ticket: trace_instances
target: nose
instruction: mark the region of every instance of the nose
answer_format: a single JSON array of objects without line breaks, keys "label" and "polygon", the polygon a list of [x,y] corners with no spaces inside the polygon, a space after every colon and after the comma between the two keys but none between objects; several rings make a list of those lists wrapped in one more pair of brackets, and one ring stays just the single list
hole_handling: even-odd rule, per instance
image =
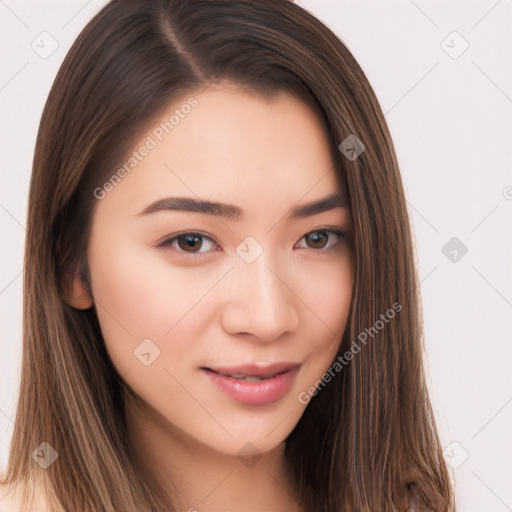
[{"label": "nose", "polygon": [[251,263],[239,261],[232,273],[226,292],[227,296],[222,313],[222,325],[225,331],[234,335],[241,335],[252,336],[263,342],[270,342],[288,333],[296,332],[299,326],[298,300],[292,289],[293,277],[278,270],[275,264],[271,264],[264,254]]}]

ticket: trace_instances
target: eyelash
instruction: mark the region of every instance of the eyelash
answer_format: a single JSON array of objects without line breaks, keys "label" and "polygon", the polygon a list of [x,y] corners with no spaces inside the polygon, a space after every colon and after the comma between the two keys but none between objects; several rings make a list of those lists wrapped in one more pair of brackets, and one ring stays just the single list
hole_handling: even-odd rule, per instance
[{"label": "eyelash", "polygon": [[[316,229],[305,234],[299,241],[304,239],[308,235],[315,233],[325,233],[337,236],[340,240],[330,247],[324,248],[306,248],[314,251],[323,252],[330,252],[339,249],[340,244],[346,239],[346,232],[338,229],[326,228],[319,228],[321,229]],[[172,243],[180,237],[186,235],[190,235],[209,240],[218,246],[218,244],[209,236],[200,232],[190,231],[187,231],[178,233],[164,239],[157,244],[157,247],[170,247]],[[177,248],[178,253],[186,257],[191,257],[196,258],[201,257],[212,251],[198,252],[187,252]],[[214,252],[218,252],[217,248]]]}]

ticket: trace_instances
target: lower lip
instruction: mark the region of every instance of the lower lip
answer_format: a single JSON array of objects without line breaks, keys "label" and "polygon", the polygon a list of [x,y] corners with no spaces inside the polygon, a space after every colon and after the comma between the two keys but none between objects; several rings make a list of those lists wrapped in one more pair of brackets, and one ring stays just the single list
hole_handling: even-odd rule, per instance
[{"label": "lower lip", "polygon": [[258,381],[247,381],[237,379],[202,368],[201,371],[206,374],[217,387],[229,396],[242,403],[250,405],[266,405],[278,401],[287,394],[291,387],[299,368],[300,367],[296,367],[269,379]]}]

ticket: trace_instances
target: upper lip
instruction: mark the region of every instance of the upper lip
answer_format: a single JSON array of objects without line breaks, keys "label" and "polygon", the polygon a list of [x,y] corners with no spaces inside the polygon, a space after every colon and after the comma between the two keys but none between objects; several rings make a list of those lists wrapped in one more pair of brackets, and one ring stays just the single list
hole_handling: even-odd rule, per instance
[{"label": "upper lip", "polygon": [[293,362],[277,362],[279,363],[267,364],[247,364],[235,366],[211,367],[201,367],[203,368],[211,370],[217,373],[226,374],[238,374],[246,376],[263,377],[269,377],[288,370],[294,369],[301,365]]}]

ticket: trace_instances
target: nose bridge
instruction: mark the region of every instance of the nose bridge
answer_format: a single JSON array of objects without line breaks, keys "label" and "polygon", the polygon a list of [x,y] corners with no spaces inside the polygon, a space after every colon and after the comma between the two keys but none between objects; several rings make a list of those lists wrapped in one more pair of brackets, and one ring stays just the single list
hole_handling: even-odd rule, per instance
[{"label": "nose bridge", "polygon": [[298,328],[299,319],[295,297],[285,284],[287,280],[286,273],[275,256],[265,249],[255,260],[249,263],[241,257],[236,262],[232,277],[232,285],[224,312],[223,317],[224,328],[232,333],[245,333],[252,334],[265,341],[271,341],[287,331],[292,332]]}]

